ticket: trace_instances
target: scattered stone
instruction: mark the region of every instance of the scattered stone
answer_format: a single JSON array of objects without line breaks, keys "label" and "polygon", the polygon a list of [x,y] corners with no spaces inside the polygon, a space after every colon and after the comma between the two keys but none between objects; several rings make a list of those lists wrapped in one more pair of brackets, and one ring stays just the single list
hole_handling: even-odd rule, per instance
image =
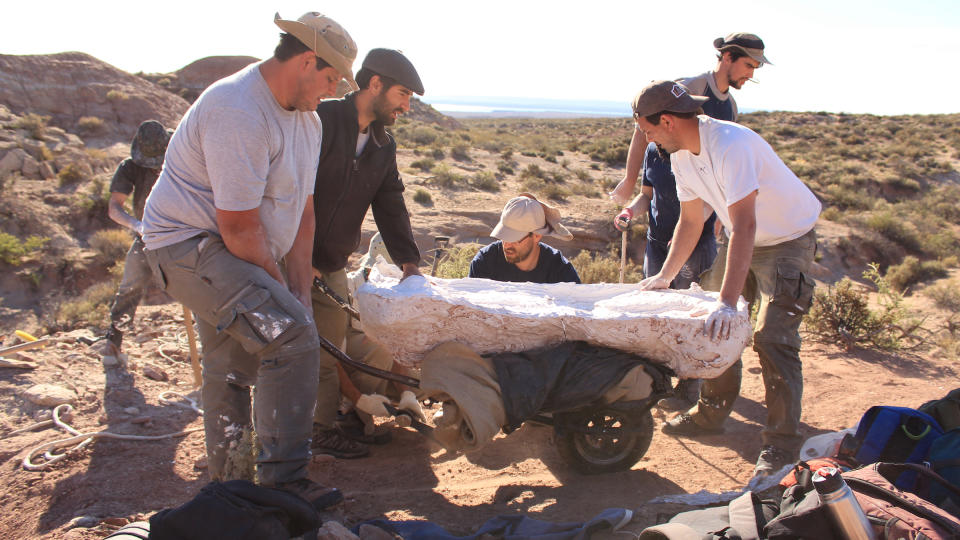
[{"label": "scattered stone", "polygon": [[345,526],[335,521],[326,521],[323,525],[317,532],[316,538],[319,540],[361,540],[358,536],[349,531]]},{"label": "scattered stone", "polygon": [[114,526],[121,527],[131,522],[128,519],[120,517],[109,517],[102,520],[102,523]]},{"label": "scattered stone", "polygon": [[159,381],[167,381],[169,377],[166,372],[159,368],[148,364],[143,366],[142,373],[147,377],[154,380]]},{"label": "scattered stone", "polygon": [[134,416],[139,414],[140,412],[138,408],[134,407],[128,407],[122,410],[127,414]]},{"label": "scattered stone", "polygon": [[58,386],[50,384],[38,384],[31,387],[24,392],[24,397],[31,402],[38,405],[49,406],[55,406],[67,403],[73,403],[76,398],[76,394],[71,390]]},{"label": "scattered stone", "polygon": [[154,339],[160,334],[156,331],[149,331],[145,332],[139,334],[134,337],[134,341],[139,344],[145,343]]},{"label": "scattered stone", "polygon": [[94,516],[78,516],[74,518],[69,522],[69,528],[90,528],[94,527],[98,525],[100,520]]},{"label": "scattered stone", "polygon": [[148,416],[142,416],[131,419],[130,422],[133,424],[142,425],[146,426],[152,424],[152,418]]},{"label": "scattered stone", "polygon": [[194,467],[199,470],[207,469],[208,465],[206,456],[203,456],[196,459],[194,463]]},{"label": "scattered stone", "polygon": [[52,419],[52,410],[48,409],[42,409],[37,411],[36,411],[34,415],[34,419],[39,422],[40,421],[44,421]]}]

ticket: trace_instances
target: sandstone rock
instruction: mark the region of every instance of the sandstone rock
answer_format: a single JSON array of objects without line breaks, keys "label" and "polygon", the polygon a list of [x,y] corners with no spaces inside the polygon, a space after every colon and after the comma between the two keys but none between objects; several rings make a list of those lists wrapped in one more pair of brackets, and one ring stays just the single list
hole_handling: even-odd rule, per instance
[{"label": "sandstone rock", "polygon": [[37,179],[41,177],[39,163],[32,157],[28,155],[28,156],[24,158],[23,164],[21,170],[21,174],[26,178],[33,179]]},{"label": "sandstone rock", "polygon": [[19,172],[23,166],[24,161],[29,155],[23,150],[19,148],[14,148],[7,151],[0,160],[0,176],[5,176],[13,172]]},{"label": "sandstone rock", "polygon": [[336,521],[326,521],[323,525],[317,532],[316,538],[319,540],[360,540],[360,538],[344,526]]},{"label": "sandstone rock", "polygon": [[141,368],[144,376],[157,381],[167,381],[168,377],[167,373],[159,368],[148,364],[146,364]]},{"label": "sandstone rock", "polygon": [[32,386],[24,392],[24,397],[31,402],[38,405],[47,406],[55,406],[67,403],[73,403],[76,398],[76,394],[71,390],[59,386],[43,383]]},{"label": "sandstone rock", "polygon": [[41,179],[48,180],[54,178],[55,176],[52,165],[48,161],[44,161],[39,163],[39,175]]},{"label": "sandstone rock", "polygon": [[70,521],[68,526],[71,528],[91,528],[97,526],[99,523],[99,519],[94,516],[77,516]]},{"label": "sandstone rock", "polygon": [[445,279],[414,276],[399,284],[399,269],[380,260],[370,275],[370,280],[358,289],[357,299],[364,331],[392,351],[397,361],[408,366],[417,366],[425,353],[441,342],[456,341],[466,344],[481,354],[523,351],[567,341],[579,340],[632,353],[668,366],[681,378],[715,378],[738,359],[752,334],[747,304],[741,299],[729,340],[712,341],[703,332],[704,317],[719,295],[696,287],[687,290],[640,291],[635,284],[553,284],[509,283],[478,279]]}]

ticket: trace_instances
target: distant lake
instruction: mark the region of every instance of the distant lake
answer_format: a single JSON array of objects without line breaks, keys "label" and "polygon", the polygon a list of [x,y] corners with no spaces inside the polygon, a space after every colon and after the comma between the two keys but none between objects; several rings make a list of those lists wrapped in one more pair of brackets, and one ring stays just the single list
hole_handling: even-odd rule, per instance
[{"label": "distant lake", "polygon": [[629,101],[621,102],[593,100],[568,100],[521,98],[447,97],[428,97],[424,101],[442,113],[458,118],[479,117],[527,117],[550,118],[605,117],[629,117],[631,113]]}]

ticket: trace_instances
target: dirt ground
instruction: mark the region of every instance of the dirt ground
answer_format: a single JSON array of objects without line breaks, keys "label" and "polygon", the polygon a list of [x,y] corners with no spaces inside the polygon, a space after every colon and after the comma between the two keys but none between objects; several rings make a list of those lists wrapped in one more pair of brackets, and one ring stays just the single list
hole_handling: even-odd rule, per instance
[{"label": "dirt ground", "polygon": [[[73,390],[77,397],[70,425],[84,433],[103,431],[139,435],[160,435],[203,426],[201,417],[190,409],[160,402],[160,393],[168,391],[189,395],[193,382],[182,317],[178,304],[143,307],[137,321],[139,338],[127,341],[128,366],[104,367],[95,349],[75,341],[84,331],[55,334],[49,346],[20,353],[16,358],[36,363],[37,369],[0,368],[0,532],[0,538],[102,538],[125,522],[146,518],[155,511],[187,502],[207,482],[202,431],[157,441],[131,441],[100,438],[43,471],[24,471],[22,460],[32,448],[69,435],[50,426],[12,435],[11,431],[31,425],[50,407],[36,406],[23,398],[23,391],[34,383],[47,382]],[[370,456],[359,460],[315,459],[309,471],[313,479],[342,489],[346,497],[342,515],[347,526],[371,519],[430,520],[458,534],[468,534],[486,520],[499,515],[520,513],[546,521],[585,521],[609,506],[637,509],[637,527],[652,524],[685,508],[676,504],[647,505],[648,500],[662,495],[738,489],[748,483],[759,448],[759,434],[765,413],[762,383],[756,355],[749,348],[744,355],[745,371],[742,393],[724,434],[697,439],[675,439],[656,431],[649,451],[630,471],[594,476],[579,475],[562,461],[551,441],[552,429],[530,424],[470,455],[451,455],[410,429],[394,428],[394,442],[373,448]],[[916,406],[957,386],[958,376],[955,360],[866,352],[847,353],[832,346],[807,342],[803,349],[805,387],[802,430],[806,437],[851,426],[873,404]],[[76,527],[77,519],[86,517],[88,527]],[[657,427],[666,416],[655,410]]]}]

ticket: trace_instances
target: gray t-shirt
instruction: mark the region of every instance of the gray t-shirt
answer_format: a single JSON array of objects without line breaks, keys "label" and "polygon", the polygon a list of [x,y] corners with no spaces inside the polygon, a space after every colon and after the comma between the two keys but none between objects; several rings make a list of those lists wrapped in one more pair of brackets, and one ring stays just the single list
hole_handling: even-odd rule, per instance
[{"label": "gray t-shirt", "polygon": [[258,208],[271,253],[279,261],[290,249],[297,233],[307,198],[313,193],[320,152],[321,126],[317,113],[284,110],[277,102],[259,71],[260,62],[210,86],[188,110],[169,143],[162,172],[147,201],[143,220],[145,231],[143,238],[147,249],[156,249],[182,241],[206,231],[219,234],[215,210],[242,211]]}]

